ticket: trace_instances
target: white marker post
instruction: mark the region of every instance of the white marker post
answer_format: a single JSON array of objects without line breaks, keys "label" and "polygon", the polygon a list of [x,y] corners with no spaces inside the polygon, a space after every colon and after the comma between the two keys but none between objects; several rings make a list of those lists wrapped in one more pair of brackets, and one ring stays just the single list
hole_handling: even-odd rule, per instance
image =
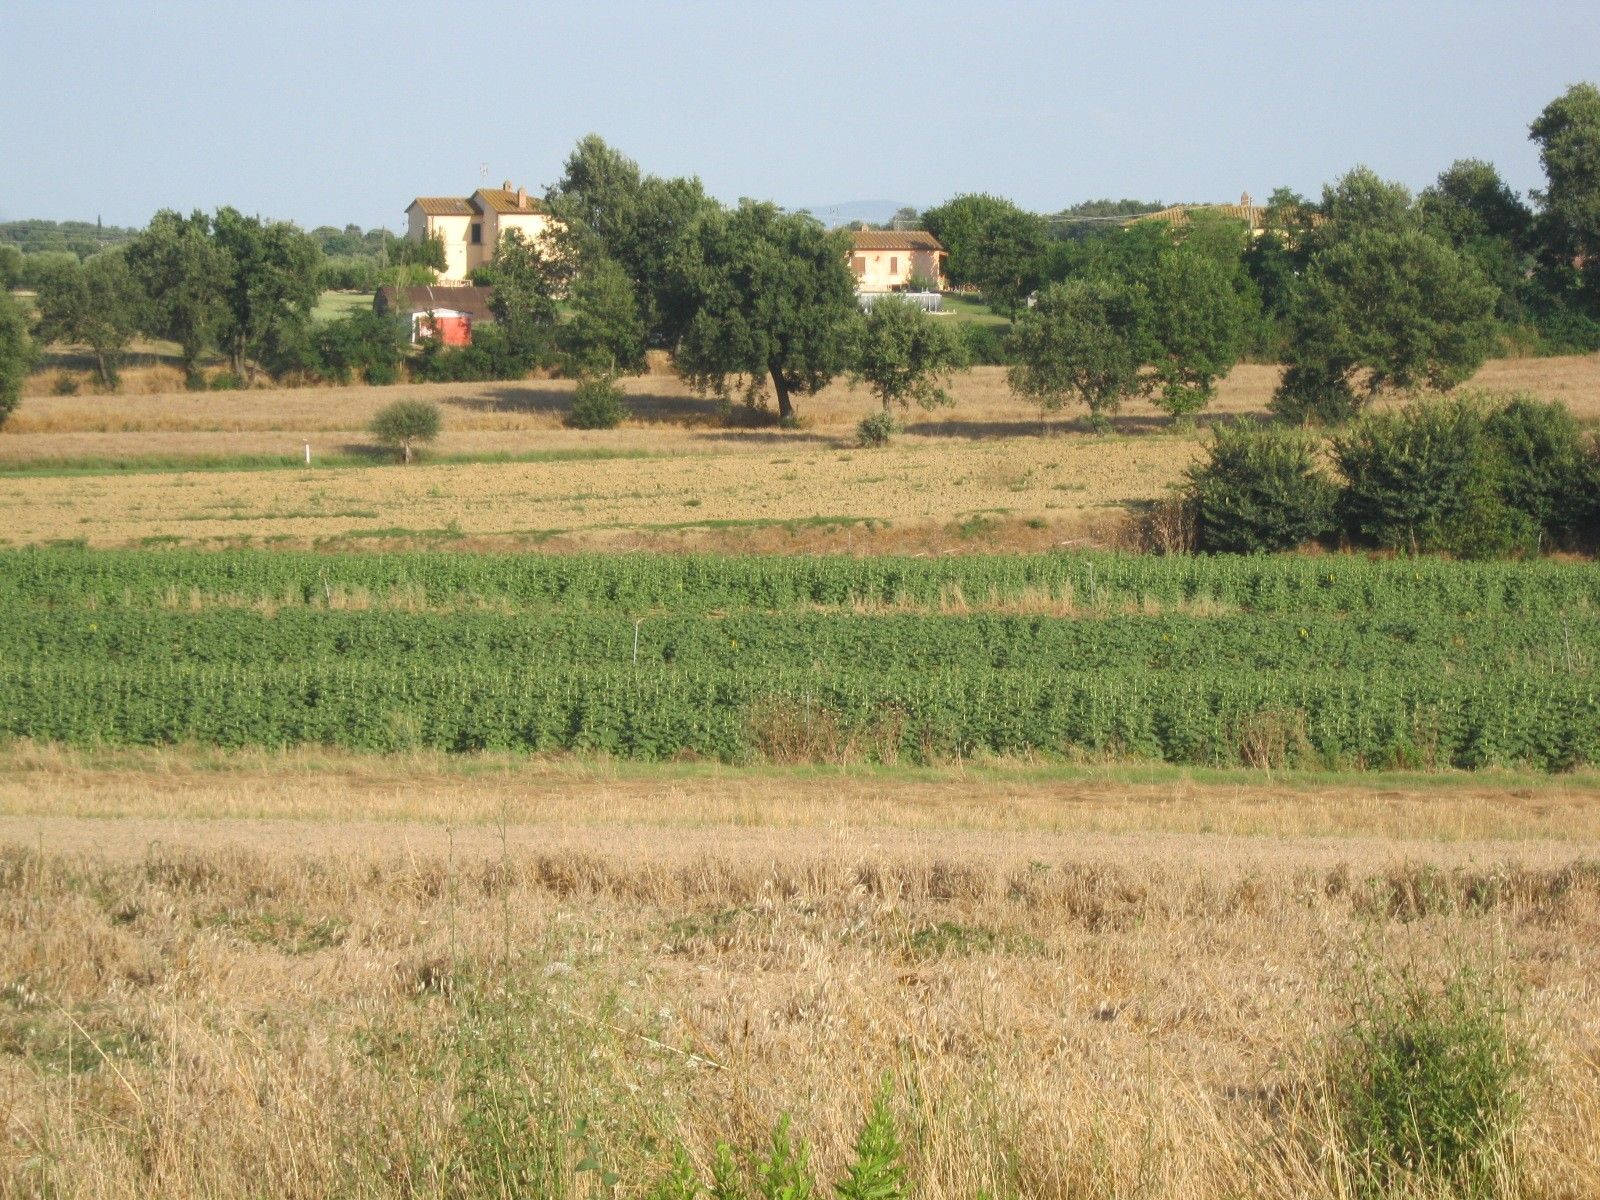
[{"label": "white marker post", "polygon": [[312,461],[311,448],[309,442],[305,442],[304,445],[304,461],[306,466],[309,467]]}]

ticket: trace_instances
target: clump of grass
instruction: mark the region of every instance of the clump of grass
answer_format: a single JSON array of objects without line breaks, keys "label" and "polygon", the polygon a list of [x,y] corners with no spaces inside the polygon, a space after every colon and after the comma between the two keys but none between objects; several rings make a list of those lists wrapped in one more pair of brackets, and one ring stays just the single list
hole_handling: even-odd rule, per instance
[{"label": "clump of grass", "polygon": [[1368,1197],[1423,1192],[1476,1198],[1502,1194],[1515,1172],[1514,1137],[1523,1109],[1522,1087],[1529,1062],[1528,1046],[1509,1028],[1505,999],[1497,985],[1473,970],[1460,969],[1435,988],[1410,971],[1367,977],[1353,1003],[1351,1018],[1332,1047],[1330,1080],[1346,1167],[1357,1190]]}]

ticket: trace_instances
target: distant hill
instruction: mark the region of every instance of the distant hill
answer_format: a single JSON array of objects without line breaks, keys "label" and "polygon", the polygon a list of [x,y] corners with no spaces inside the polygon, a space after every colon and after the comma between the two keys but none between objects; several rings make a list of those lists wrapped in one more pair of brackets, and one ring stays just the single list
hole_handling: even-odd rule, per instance
[{"label": "distant hill", "polygon": [[919,207],[903,201],[881,200],[855,200],[803,206],[794,210],[808,212],[829,227],[833,227],[865,221],[870,224],[885,224],[889,222],[897,210],[903,207]]}]

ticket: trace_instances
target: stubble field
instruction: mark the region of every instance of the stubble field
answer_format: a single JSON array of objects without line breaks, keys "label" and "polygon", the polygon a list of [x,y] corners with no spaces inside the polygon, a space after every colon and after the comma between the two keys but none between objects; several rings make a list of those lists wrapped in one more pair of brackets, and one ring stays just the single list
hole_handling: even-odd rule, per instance
[{"label": "stubble field", "polygon": [[98,1196],[644,1195],[676,1151],[707,1171],[721,1141],[744,1163],[786,1114],[822,1181],[839,1177],[870,1098],[886,1078],[918,1196],[1336,1197],[1350,1194],[1326,1056],[1370,980],[1406,970],[1435,987],[1464,964],[1512,999],[1512,1027],[1536,1049],[1521,1132],[1495,1152],[1494,1194],[1580,1198],[1600,1188],[1600,994],[1594,957],[1600,908],[1595,792],[1582,779],[1470,781],[1458,792],[1423,779],[1276,782],[1241,775],[1009,772],[652,771],[514,760],[65,751],[18,746],[0,768],[1,1049],[6,1191]]},{"label": "stubble field", "polygon": [[[886,451],[864,451],[854,446],[854,425],[873,403],[868,395],[839,384],[801,405],[807,428],[794,431],[726,428],[710,402],[692,396],[670,375],[629,380],[633,418],[617,432],[585,433],[560,427],[571,384],[559,382],[103,396],[29,396],[0,435],[0,536],[13,545],[80,539],[92,545],[130,545],[146,539],[197,544],[433,539],[560,548],[685,544],[756,549],[1028,549],[1112,542],[1131,510],[1161,497],[1200,451],[1204,432],[1174,433],[1146,403],[1131,405],[1110,437],[1090,435],[1075,412],[1044,421],[1010,396],[1000,368],[978,368],[957,379],[953,408],[908,416],[909,431]],[[523,456],[538,462],[436,462],[402,471],[376,459],[365,426],[378,407],[400,397],[435,399],[445,412],[437,457]],[[1600,419],[1600,358],[1495,361],[1472,384],[1565,399],[1584,420]],[[1262,413],[1277,378],[1276,368],[1243,365],[1225,381],[1214,415]],[[294,459],[309,441],[315,463],[331,458],[347,465],[301,469],[183,471],[184,464],[259,456]],[[14,473],[86,460],[163,469],[106,473]]]}]

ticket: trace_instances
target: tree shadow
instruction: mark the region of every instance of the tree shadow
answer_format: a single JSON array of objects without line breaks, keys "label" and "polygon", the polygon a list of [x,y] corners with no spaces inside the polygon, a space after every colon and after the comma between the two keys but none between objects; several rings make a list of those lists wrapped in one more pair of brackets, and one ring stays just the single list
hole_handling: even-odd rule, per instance
[{"label": "tree shadow", "polygon": [[[564,417],[571,408],[573,393],[571,385],[560,386],[552,382],[528,381],[502,383],[485,386],[475,394],[451,397],[443,403],[475,411]],[[660,392],[630,392],[625,399],[631,424],[724,425],[721,410],[714,399]]]}]

